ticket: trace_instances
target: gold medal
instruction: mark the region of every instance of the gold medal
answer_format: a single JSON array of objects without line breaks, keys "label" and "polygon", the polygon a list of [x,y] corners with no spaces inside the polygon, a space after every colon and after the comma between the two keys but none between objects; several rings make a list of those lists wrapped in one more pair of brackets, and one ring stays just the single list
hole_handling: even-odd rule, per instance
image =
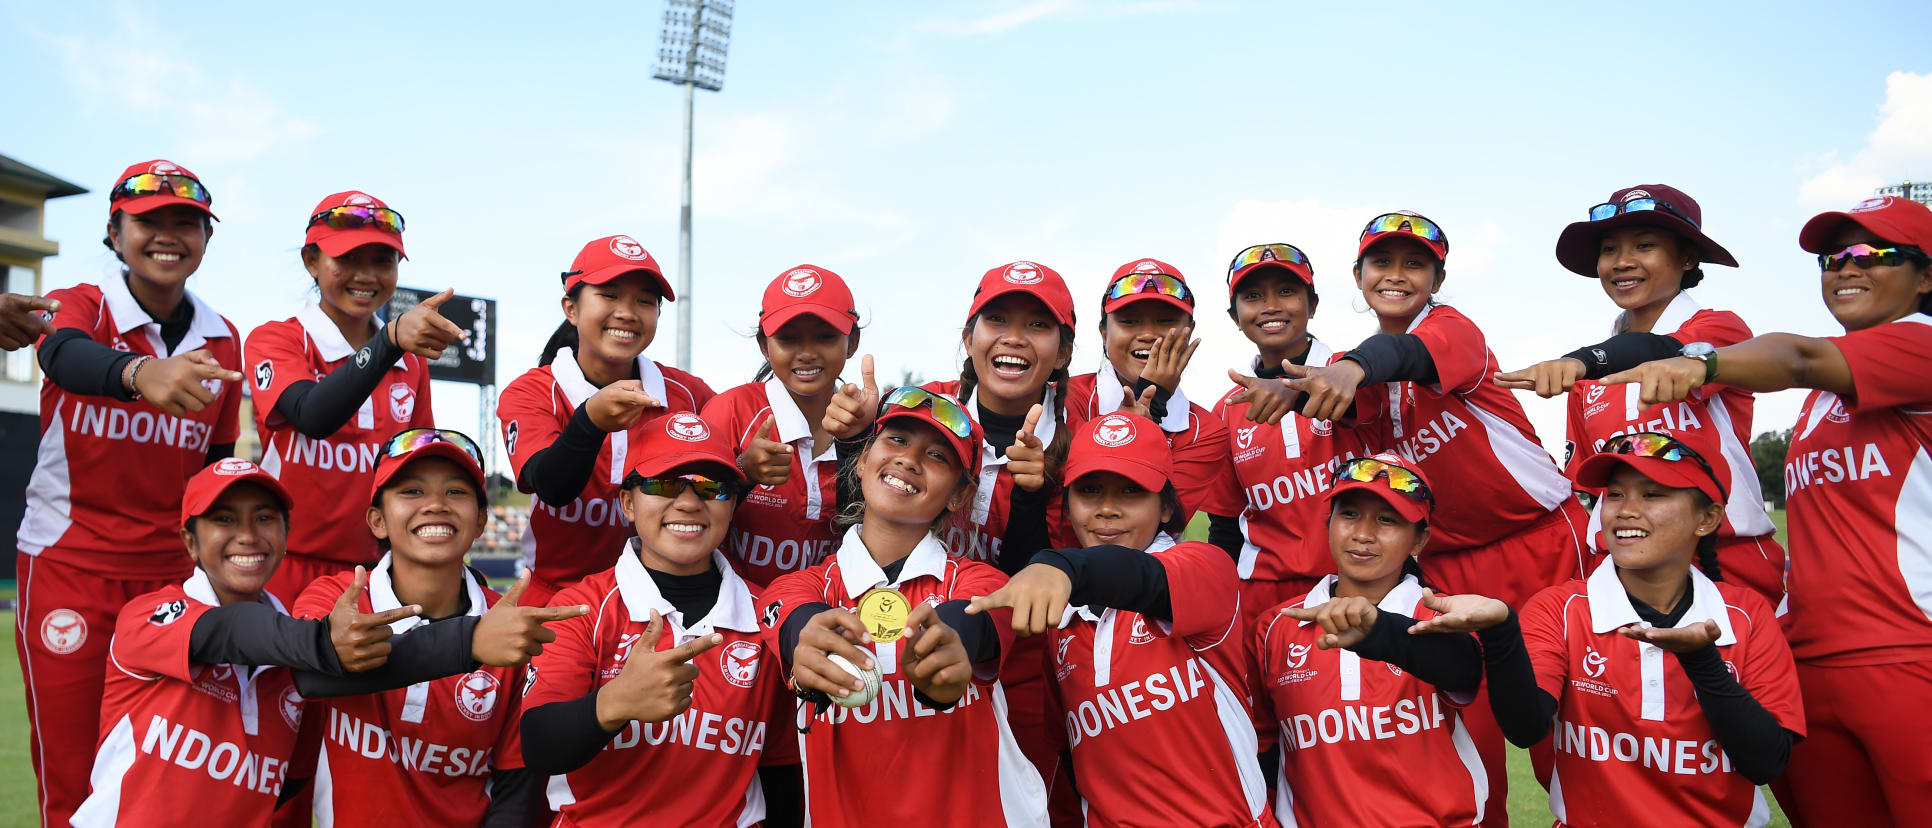
[{"label": "gold medal", "polygon": [[859,599],[857,611],[860,621],[865,625],[874,641],[891,643],[899,639],[903,634],[910,611],[910,603],[903,594],[889,587],[880,587],[867,592]]}]

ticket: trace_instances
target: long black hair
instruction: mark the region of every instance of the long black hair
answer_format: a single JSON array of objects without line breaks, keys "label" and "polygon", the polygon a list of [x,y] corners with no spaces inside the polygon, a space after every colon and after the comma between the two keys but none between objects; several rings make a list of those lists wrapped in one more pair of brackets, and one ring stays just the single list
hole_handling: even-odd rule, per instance
[{"label": "long black hair", "polygon": [[[569,348],[574,352],[579,348],[578,330],[567,317],[552,334],[546,342],[540,355],[538,366],[551,365],[560,349]],[[581,282],[569,289],[565,296],[573,302],[578,302],[585,284]]]},{"label": "long black hair", "polygon": [[[1072,438],[1071,430],[1066,427],[1065,409],[1067,394],[1066,384],[1070,375],[1066,366],[1051,371],[1046,384],[1054,389],[1054,404],[1052,414],[1056,426],[1054,439],[1044,448],[1046,490],[1060,488],[1060,473],[1065,462]],[[962,404],[973,396],[978,380],[971,353],[963,361],[959,381],[958,397]],[[1076,339],[1076,330],[1070,325],[1060,324],[1059,329],[1061,347],[1071,348]],[[976,313],[967,320],[964,331],[969,334],[976,326],[981,314]]]}]

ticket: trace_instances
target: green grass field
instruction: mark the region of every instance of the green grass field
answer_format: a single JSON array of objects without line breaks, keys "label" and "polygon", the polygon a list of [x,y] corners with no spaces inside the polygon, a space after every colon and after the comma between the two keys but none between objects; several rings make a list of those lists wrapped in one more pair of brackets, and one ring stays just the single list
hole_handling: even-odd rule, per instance
[{"label": "green grass field", "polygon": [[[15,656],[12,632],[15,615],[8,611],[0,616],[8,631],[5,657],[0,659],[0,826],[30,826],[37,820],[35,784],[29,755],[24,698],[18,660]],[[1509,810],[1512,823],[1518,826],[1546,826],[1552,822],[1544,791],[1535,778],[1526,752],[1511,747],[1509,764],[1510,794]],[[1191,538],[1206,538],[1205,515],[1198,515],[1185,532]],[[1771,515],[1778,528],[1778,540],[1784,542],[1784,512],[1775,510]],[[1781,827],[1790,825],[1774,802],[1771,825]],[[0,582],[0,597],[11,599],[15,593],[12,582]]]}]

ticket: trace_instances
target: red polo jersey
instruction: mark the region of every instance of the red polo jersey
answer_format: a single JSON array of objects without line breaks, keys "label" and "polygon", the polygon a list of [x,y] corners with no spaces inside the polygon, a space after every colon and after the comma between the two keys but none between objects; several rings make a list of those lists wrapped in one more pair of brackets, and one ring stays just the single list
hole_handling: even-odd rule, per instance
[{"label": "red polo jersey", "polygon": [[735,451],[742,453],[766,422],[775,421],[771,438],[794,448],[788,480],[776,486],[757,485],[737,506],[726,541],[727,553],[746,580],[759,589],[785,573],[807,569],[825,559],[837,540],[831,524],[836,510],[837,455],[832,439],[824,447],[814,445],[811,426],[780,379],[773,378],[761,383],[750,383],[727,390],[706,404],[701,417],[732,440]]},{"label": "red polo jersey", "polygon": [[[1171,478],[1186,516],[1201,511],[1224,516],[1238,516],[1246,503],[1235,483],[1228,439],[1228,427],[1218,414],[1193,403],[1177,387],[1167,405],[1167,416],[1159,423],[1172,451],[1173,473]],[[1067,383],[1067,428],[1076,428],[1091,419],[1119,410],[1124,396],[1121,382],[1110,363],[1103,360],[1097,373],[1074,376]]]},{"label": "red polo jersey", "polygon": [[[941,540],[954,556],[981,562],[997,562],[1000,557],[1014,485],[1004,452],[995,450],[990,444],[983,444],[980,462],[980,471],[972,504],[947,523]],[[1055,548],[1076,545],[1063,517],[1063,492],[1050,493],[1046,514],[1050,541]],[[1070,426],[1054,421],[1054,389],[1049,385],[1043,394],[1043,413],[1035,435],[1045,445],[1051,445],[1057,430]],[[922,385],[925,389],[956,396],[959,388],[958,381],[935,381]],[[978,413],[975,399],[968,398],[960,401],[964,409],[977,419]]]}]

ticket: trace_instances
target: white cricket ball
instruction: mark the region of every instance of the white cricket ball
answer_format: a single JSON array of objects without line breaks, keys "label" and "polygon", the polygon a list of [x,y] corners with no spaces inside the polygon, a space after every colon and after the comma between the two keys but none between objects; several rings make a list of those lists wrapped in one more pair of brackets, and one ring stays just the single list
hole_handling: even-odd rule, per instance
[{"label": "white cricket ball", "polygon": [[873,700],[879,694],[882,677],[876,669],[864,669],[856,666],[839,654],[828,653],[827,657],[833,663],[853,676],[863,679],[865,683],[864,689],[855,691],[846,696],[832,695],[832,700],[841,707],[854,708],[862,706]]}]

